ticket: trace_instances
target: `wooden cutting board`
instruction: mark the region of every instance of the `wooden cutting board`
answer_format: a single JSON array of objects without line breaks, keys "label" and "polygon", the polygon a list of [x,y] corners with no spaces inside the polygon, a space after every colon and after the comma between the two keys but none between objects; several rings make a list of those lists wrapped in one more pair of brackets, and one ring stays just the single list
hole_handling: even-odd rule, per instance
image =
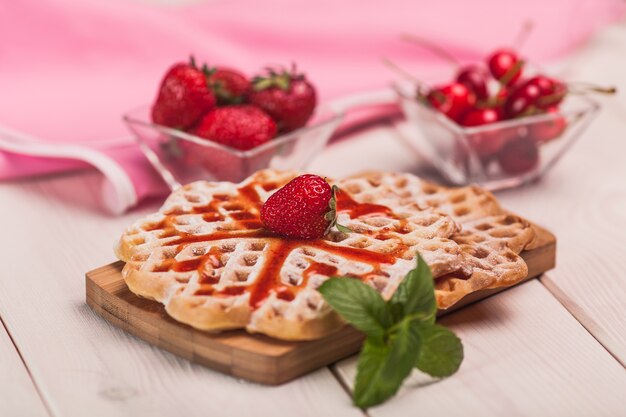
[{"label": "wooden cutting board", "polygon": [[[98,314],[111,323],[152,344],[192,361],[233,376],[261,383],[275,385],[286,382],[308,372],[337,361],[354,353],[360,349],[363,338],[362,334],[348,326],[322,339],[304,342],[287,342],[260,335],[252,335],[240,330],[211,334],[178,322],[169,317],[160,303],[137,297],[127,287],[121,275],[123,262],[116,262],[91,271],[86,274],[86,303]],[[556,250],[556,239],[553,234],[535,225],[538,235],[534,248],[523,252],[522,256],[528,265],[529,275],[524,281],[533,278],[554,267]],[[442,315],[501,291],[505,288],[475,292],[463,299],[452,308],[439,313]]]}]

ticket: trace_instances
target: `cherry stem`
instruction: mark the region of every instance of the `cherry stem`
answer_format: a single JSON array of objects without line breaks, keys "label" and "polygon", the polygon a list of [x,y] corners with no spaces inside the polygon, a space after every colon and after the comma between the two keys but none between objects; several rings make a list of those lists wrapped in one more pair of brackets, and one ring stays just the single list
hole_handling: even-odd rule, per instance
[{"label": "cherry stem", "polygon": [[595,93],[606,94],[612,95],[617,93],[617,88],[613,86],[609,87],[605,87],[596,85],[591,83],[583,82],[575,82],[567,84],[568,92],[575,94]]},{"label": "cherry stem", "polygon": [[462,66],[459,60],[443,48],[436,44],[428,40],[415,35],[407,34],[403,34],[402,37],[403,40],[411,43],[425,48],[444,60],[457,67]]},{"label": "cherry stem", "polygon": [[566,93],[564,92],[559,92],[548,95],[539,98],[537,102],[542,106],[551,105],[560,101],[565,97]]},{"label": "cherry stem", "polygon": [[417,87],[421,89],[423,88],[428,89],[427,84],[417,78],[413,75],[407,70],[401,67],[401,66],[387,58],[382,58],[382,63],[395,72],[399,74],[404,77],[409,79],[419,86]]},{"label": "cherry stem", "polygon": [[494,108],[499,106],[503,104],[505,99],[501,98],[496,95],[492,97],[490,97],[484,101],[476,103],[476,107],[479,109],[483,109]]},{"label": "cherry stem", "polygon": [[519,51],[528,39],[534,28],[534,22],[528,18],[523,24],[515,38],[513,44],[513,49],[514,49]]}]

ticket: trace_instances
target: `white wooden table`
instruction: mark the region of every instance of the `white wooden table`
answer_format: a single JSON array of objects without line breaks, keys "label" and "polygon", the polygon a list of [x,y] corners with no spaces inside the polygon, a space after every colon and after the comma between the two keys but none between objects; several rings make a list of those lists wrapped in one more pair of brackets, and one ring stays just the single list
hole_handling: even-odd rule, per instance
[{"label": "white wooden table", "polygon": [[[558,267],[540,280],[534,280],[445,317],[442,321],[462,337],[467,357],[457,375],[429,385],[418,375],[412,376],[395,399],[367,411],[367,416],[384,417],[415,415],[434,416],[626,416],[626,158],[626,24],[605,30],[567,65],[570,78],[618,85],[624,94],[604,101],[604,110],[567,157],[541,183],[498,195],[507,207],[551,229],[558,237]],[[119,218],[107,217],[97,209],[99,176],[95,172],[0,184],[1,254],[0,295],[0,416],[291,416],[361,416],[365,413],[351,406],[348,391],[355,373],[354,357],[279,387],[267,387],[243,382],[196,365],[155,348],[109,325],[89,310],[84,301],[84,272],[113,260],[112,245],[126,224],[157,206],[150,204]],[[311,170],[338,177],[365,169],[416,171],[420,161],[398,141],[395,126],[384,125],[332,146],[312,164]]]}]

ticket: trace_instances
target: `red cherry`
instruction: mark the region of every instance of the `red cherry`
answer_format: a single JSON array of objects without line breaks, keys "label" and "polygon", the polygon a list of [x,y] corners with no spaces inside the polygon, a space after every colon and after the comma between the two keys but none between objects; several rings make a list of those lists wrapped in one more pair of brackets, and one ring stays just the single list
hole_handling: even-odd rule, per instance
[{"label": "red cherry", "polygon": [[501,113],[497,109],[491,108],[483,108],[471,110],[465,114],[462,120],[461,125],[469,127],[474,126],[478,126],[493,123],[501,120]]},{"label": "red cherry", "polygon": [[488,64],[490,71],[494,78],[503,84],[508,85],[512,85],[519,79],[522,74],[522,70],[520,60],[516,53],[509,49],[500,49],[493,52],[488,59]]},{"label": "red cherry", "polygon": [[487,82],[489,78],[489,75],[486,69],[482,67],[474,65],[469,65],[464,67],[461,67],[457,75],[456,80],[458,82],[465,85],[469,90],[473,92],[478,100],[487,100],[489,97]]},{"label": "red cherry", "polygon": [[567,127],[567,120],[559,114],[559,109],[555,106],[547,108],[545,112],[553,116],[548,120],[534,123],[529,126],[529,137],[539,144],[548,142],[561,136]]},{"label": "red cherry", "polygon": [[511,87],[502,86],[496,93],[495,96],[495,100],[494,100],[496,104],[501,105],[505,102],[509,95],[511,91]]},{"label": "red cherry", "polygon": [[563,83],[555,79],[541,75],[539,75],[529,79],[527,82],[536,85],[540,90],[540,97],[535,104],[538,108],[546,109],[550,107],[559,105],[567,94],[567,86]]},{"label": "red cherry", "polygon": [[538,100],[541,96],[541,90],[537,84],[529,81],[524,82],[514,89],[508,96],[504,104],[504,113],[507,118],[512,118],[524,115],[535,107]]},{"label": "red cherry", "polygon": [[[469,144],[479,157],[483,160],[492,156],[498,152],[504,144],[505,138],[501,131],[495,129],[483,132],[468,134],[468,138]],[[468,127],[487,125],[502,120],[501,113],[499,110],[492,108],[484,108],[471,110],[465,114],[462,120],[462,125]]]},{"label": "red cherry", "polygon": [[538,165],[539,159],[539,151],[537,143],[533,140],[526,136],[521,136],[506,143],[498,155],[498,162],[502,170],[507,173],[515,175],[525,173],[532,170]]},{"label": "red cherry", "polygon": [[510,95],[526,82],[526,80],[520,79],[516,83],[509,85],[501,85],[491,99],[492,106],[500,106],[502,109],[502,115],[503,119],[507,119],[509,117],[504,111],[503,107]]},{"label": "red cherry", "polygon": [[527,82],[535,84],[540,88],[542,94],[549,94],[553,92],[555,85],[555,80],[552,79],[546,76],[540,75],[529,78]]},{"label": "red cherry", "polygon": [[463,84],[455,82],[450,84],[434,88],[428,93],[426,98],[432,107],[438,110],[451,119],[458,122],[464,113],[474,106],[476,102],[476,96]]}]

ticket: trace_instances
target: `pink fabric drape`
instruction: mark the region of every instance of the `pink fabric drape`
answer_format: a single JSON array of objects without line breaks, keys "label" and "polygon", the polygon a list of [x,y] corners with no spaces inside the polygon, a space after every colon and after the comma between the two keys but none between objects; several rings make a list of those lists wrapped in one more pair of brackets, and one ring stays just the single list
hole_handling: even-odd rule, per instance
[{"label": "pink fabric drape", "polygon": [[[323,101],[347,94],[386,86],[395,76],[379,62],[382,56],[391,57],[416,73],[428,73],[444,64],[429,52],[401,41],[399,35],[406,32],[425,37],[441,45],[462,60],[476,60],[495,47],[510,43],[525,20],[532,19],[536,28],[521,51],[531,60],[546,61],[567,53],[580,45],[602,26],[622,17],[626,8],[624,2],[615,0],[528,0],[521,2],[494,0],[452,1],[393,0],[389,1],[337,0],[296,1],[292,0],[229,0],[204,2],[174,7],[127,0],[1,0],[0,5],[0,125],[26,132],[48,142],[78,143],[103,149],[119,161],[139,189],[155,181],[148,178],[153,174],[134,146],[119,146],[120,140],[132,142],[121,120],[123,111],[153,100],[159,80],[167,67],[191,54],[212,64],[227,64],[251,73],[268,64],[298,64],[316,84]],[[68,160],[33,158],[0,152],[0,180],[76,168],[78,163]]]}]

